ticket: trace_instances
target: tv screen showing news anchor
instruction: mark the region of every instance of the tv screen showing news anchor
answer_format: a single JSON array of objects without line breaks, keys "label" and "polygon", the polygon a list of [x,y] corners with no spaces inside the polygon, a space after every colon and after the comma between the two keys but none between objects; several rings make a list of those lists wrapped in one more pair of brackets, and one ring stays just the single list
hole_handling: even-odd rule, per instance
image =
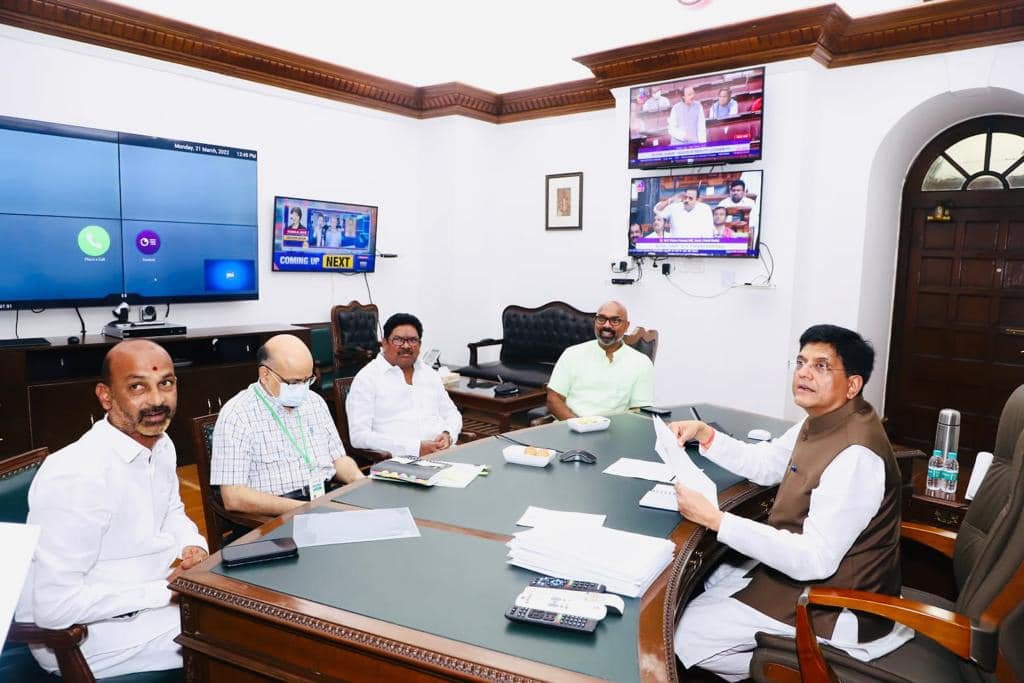
[{"label": "tv screen showing news anchor", "polygon": [[629,168],[652,168],[690,165],[697,166],[757,160],[761,158],[761,139],[763,100],[764,67],[707,75],[632,88],[630,92],[630,117]]}]

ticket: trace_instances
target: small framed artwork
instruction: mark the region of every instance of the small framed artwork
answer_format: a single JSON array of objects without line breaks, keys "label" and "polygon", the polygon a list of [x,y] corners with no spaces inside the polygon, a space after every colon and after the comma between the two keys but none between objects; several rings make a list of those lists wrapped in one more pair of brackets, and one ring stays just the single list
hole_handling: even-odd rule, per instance
[{"label": "small framed artwork", "polygon": [[582,207],[583,173],[580,172],[546,175],[546,219],[545,226],[546,230],[576,229],[582,230]]}]

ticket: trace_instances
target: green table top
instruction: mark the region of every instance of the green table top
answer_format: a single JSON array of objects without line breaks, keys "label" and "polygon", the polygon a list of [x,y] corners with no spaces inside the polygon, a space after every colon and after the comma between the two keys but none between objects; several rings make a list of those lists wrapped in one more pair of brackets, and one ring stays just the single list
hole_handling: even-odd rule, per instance
[{"label": "green table top", "polygon": [[[603,470],[621,457],[660,462],[654,450],[655,434],[649,417],[630,413],[613,416],[611,426],[605,431],[580,434],[571,431],[564,422],[510,435],[524,443],[564,450],[574,448],[587,450],[598,456],[597,464],[562,463],[555,459],[549,466],[541,468],[505,463],[501,449],[511,444],[497,437],[476,441],[442,456],[445,460],[489,465],[491,475],[477,478],[465,489],[426,487],[375,479],[332,500],[364,508],[410,507],[413,517],[509,535],[525,529],[515,524],[530,505],[565,511],[606,514],[606,527],[665,538],[681,520],[676,512],[639,507],[638,501],[656,482],[602,474]],[[719,423],[727,431],[742,436],[754,426],[767,428],[777,437],[788,423],[712,406],[697,406],[702,418]],[[690,449],[690,457],[715,482],[720,492],[743,480]],[[688,410],[676,410],[680,418],[689,419]]]},{"label": "green table top", "polygon": [[[420,525],[421,538],[302,548],[299,559],[228,569],[218,565],[211,571],[268,589],[455,640],[614,681],[638,681],[637,642],[639,600],[626,599],[626,615],[609,614],[592,636],[513,623],[502,616],[535,573],[506,564],[507,547],[501,542]],[[562,422],[511,435],[531,445],[590,450],[599,457],[597,465],[555,462],[543,469],[504,463],[500,450],[508,443],[491,437],[445,454],[447,460],[490,465],[491,475],[475,479],[466,489],[431,488],[374,480],[337,496],[333,500],[365,508],[408,507],[416,518],[509,535],[524,529],[514,524],[529,505],[569,511],[607,514],[605,526],[665,538],[680,521],[678,513],[639,507],[637,501],[655,482],[601,474],[621,456],[656,461],[653,426],[647,416],[628,414],[614,416],[609,430],[576,435]],[[701,417],[740,437],[753,427],[767,428],[776,437],[789,426],[788,422],[698,403]],[[742,480],[691,451],[691,457],[723,490]],[[269,538],[292,535],[290,522],[268,534]],[[689,419],[685,406],[668,419]]]},{"label": "green table top", "polygon": [[[466,643],[614,681],[638,681],[637,637],[640,600],[627,598],[625,615],[609,614],[591,635],[510,622],[502,615],[536,573],[506,564],[507,547],[501,542],[455,532],[420,526],[421,537],[405,539],[300,548],[300,558],[228,569],[219,564],[211,571],[268,589]],[[292,535],[291,522],[268,534],[268,538]],[[331,512],[322,506],[318,512]]]}]

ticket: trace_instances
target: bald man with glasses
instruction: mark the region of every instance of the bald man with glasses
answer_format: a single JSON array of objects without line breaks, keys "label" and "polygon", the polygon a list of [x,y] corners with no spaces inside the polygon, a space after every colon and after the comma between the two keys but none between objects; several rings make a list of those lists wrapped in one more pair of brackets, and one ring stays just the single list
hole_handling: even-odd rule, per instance
[{"label": "bald man with glasses", "polygon": [[624,305],[616,301],[608,301],[600,307],[595,318],[595,340],[568,347],[562,354],[553,369],[547,390],[547,406],[551,414],[561,420],[580,416],[607,415],[624,412],[630,408],[648,406],[654,404],[654,366],[648,357],[624,343],[623,338],[629,328],[628,313]]},{"label": "bald man with glasses", "polygon": [[258,350],[258,380],[227,402],[220,412],[214,431],[210,470],[211,484],[219,487],[222,500],[227,510],[274,515],[280,514],[324,494],[335,482],[349,483],[363,477],[355,462],[345,454],[336,426],[323,399],[309,389],[315,378],[311,353],[303,341],[293,335],[276,335]]}]

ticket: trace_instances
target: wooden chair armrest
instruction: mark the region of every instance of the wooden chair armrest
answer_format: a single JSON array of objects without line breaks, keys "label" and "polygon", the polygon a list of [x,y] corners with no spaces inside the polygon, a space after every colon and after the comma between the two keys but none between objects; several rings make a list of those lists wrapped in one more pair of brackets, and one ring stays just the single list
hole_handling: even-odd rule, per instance
[{"label": "wooden chair armrest", "polygon": [[549,414],[538,417],[531,420],[530,423],[531,426],[536,426],[551,423],[556,421],[555,415]]},{"label": "wooden chair armrest", "polygon": [[43,644],[52,648],[76,647],[84,638],[87,634],[87,627],[82,624],[76,624],[64,629],[44,629],[32,623],[22,622],[13,622],[10,627],[8,638],[12,641],[27,644]]},{"label": "wooden chair armrest", "polygon": [[909,522],[901,522],[901,537],[920,543],[942,553],[947,557],[952,558],[957,536],[956,532],[924,524]]},{"label": "wooden chair armrest", "polygon": [[230,511],[225,509],[223,516],[236,524],[249,528],[256,528],[273,519],[273,516],[262,515],[257,513],[252,513],[237,511]]},{"label": "wooden chair armrest", "polygon": [[823,657],[813,629],[808,611],[808,604],[836,607],[842,607],[873,614],[904,624],[938,643],[961,658],[971,659],[972,628],[969,618],[955,612],[932,606],[922,602],[861,591],[826,588],[806,588],[798,600],[796,644],[803,680],[812,682],[823,681],[833,682],[838,680]]},{"label": "wooden chair armrest", "polygon": [[53,650],[57,661],[62,680],[68,683],[95,683],[95,679],[78,644],[87,636],[87,627],[82,624],[76,624],[64,629],[43,629],[34,624],[22,622],[12,622],[7,638],[13,642],[45,645]]},{"label": "wooden chair armrest", "polygon": [[480,347],[498,345],[502,344],[504,340],[502,339],[485,338],[477,342],[472,342],[467,344],[470,352],[470,357],[469,366],[478,367],[478,350]]},{"label": "wooden chair armrest", "polygon": [[460,432],[458,438],[458,443],[462,444],[480,439],[481,435],[475,432],[464,430]]}]

